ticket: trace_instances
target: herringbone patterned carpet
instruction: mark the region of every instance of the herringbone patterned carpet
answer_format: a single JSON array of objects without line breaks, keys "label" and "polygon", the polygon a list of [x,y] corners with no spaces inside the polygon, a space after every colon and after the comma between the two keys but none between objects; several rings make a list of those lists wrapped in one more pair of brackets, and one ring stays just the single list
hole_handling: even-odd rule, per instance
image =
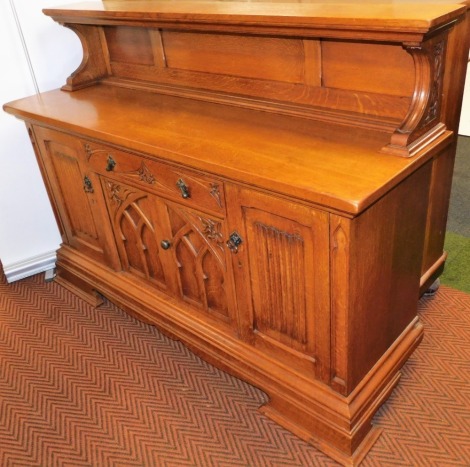
[{"label": "herringbone patterned carpet", "polygon": [[[251,466],[335,466],[334,462],[260,414],[256,409],[268,399],[261,391],[218,370],[198,358],[182,345],[163,336],[153,327],[140,323],[109,303],[94,309],[55,283],[45,283],[41,275],[8,285],[0,272],[0,467],[27,466],[53,467],[58,466]],[[470,466],[470,296],[443,286],[435,298],[423,300],[419,308],[427,330],[425,340],[406,365],[401,382],[387,403],[375,417],[375,423],[385,431],[364,462],[365,466]]]}]

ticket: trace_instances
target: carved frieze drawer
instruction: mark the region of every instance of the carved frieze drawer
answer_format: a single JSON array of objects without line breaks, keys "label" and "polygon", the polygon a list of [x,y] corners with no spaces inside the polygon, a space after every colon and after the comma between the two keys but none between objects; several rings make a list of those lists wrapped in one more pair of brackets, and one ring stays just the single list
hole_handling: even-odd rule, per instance
[{"label": "carved frieze drawer", "polygon": [[88,163],[92,170],[102,175],[121,181],[136,184],[145,190],[149,190],[163,196],[183,202],[197,209],[206,209],[221,214],[225,212],[224,189],[221,181],[213,178],[201,175],[185,169],[107,146],[83,140],[82,143]]}]

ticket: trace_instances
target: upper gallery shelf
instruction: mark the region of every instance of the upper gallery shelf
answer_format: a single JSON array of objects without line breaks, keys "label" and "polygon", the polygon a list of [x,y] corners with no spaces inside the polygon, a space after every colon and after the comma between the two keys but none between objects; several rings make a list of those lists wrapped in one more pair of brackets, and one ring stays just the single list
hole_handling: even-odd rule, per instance
[{"label": "upper gallery shelf", "polygon": [[358,32],[366,39],[387,39],[392,41],[417,40],[424,35],[454,20],[465,11],[465,6],[456,1],[426,2],[414,1],[406,3],[406,7],[399,6],[400,2],[390,1],[354,3],[345,0],[337,2],[300,1],[233,1],[221,0],[199,1],[173,0],[139,1],[105,0],[79,3],[51,9],[45,9],[44,13],[61,22],[73,23],[114,24],[153,25],[157,27],[182,27],[205,29],[213,29],[217,25],[227,31],[251,32],[256,33],[297,34],[326,37],[348,37]]},{"label": "upper gallery shelf", "polygon": [[443,96],[452,91],[452,67],[460,58],[451,54],[466,53],[455,32],[464,22],[470,2],[456,3],[446,0],[399,2],[329,2],[197,1],[181,0],[87,2],[43,10],[47,15],[76,32],[82,42],[84,55],[81,65],[67,80],[64,90],[73,91],[99,83],[137,89],[315,119],[335,125],[346,125],[391,133],[389,143],[382,148],[383,153],[411,157],[434,142],[446,137],[454,129],[447,126],[442,108]]}]

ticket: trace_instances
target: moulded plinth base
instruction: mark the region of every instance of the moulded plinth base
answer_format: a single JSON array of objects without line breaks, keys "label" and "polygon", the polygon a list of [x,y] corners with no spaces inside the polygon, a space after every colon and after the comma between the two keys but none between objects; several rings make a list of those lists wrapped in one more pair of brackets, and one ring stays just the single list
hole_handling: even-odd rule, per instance
[{"label": "moulded plinth base", "polygon": [[130,313],[149,323],[156,325],[166,334],[180,340],[204,359],[225,371],[258,387],[269,395],[271,401],[260,409],[267,416],[345,466],[358,465],[366,455],[380,435],[380,429],[372,427],[371,420],[376,412],[389,396],[400,378],[400,369],[422,338],[423,328],[417,317],[412,321],[365,377],[349,395],[343,396],[330,387],[287,366],[272,356],[254,347],[237,337],[236,333],[197,318],[188,306],[147,286],[128,273],[117,273],[68,247],[63,247],[59,252],[57,265],[58,281],[74,292],[98,305],[97,297],[103,296]]}]

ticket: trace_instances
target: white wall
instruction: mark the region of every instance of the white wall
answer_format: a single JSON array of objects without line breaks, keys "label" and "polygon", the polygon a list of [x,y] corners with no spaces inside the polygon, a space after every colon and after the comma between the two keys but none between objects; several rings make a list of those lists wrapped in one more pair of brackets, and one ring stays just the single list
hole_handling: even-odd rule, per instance
[{"label": "white wall", "polygon": [[467,74],[465,86],[464,98],[463,103],[460,123],[459,130],[460,135],[470,136],[470,62],[467,69]]},{"label": "white wall", "polygon": [[[9,282],[50,268],[54,265],[55,251],[59,246],[60,238],[29,139],[23,123],[0,110],[0,259]],[[69,74],[78,67],[82,56],[80,42],[73,32],[61,26],[42,14],[42,8],[55,4],[70,3],[75,0],[13,0],[16,8],[40,92],[61,86]],[[1,0],[0,5],[0,61],[2,68],[0,75],[0,104],[36,93],[34,81],[29,70],[25,54],[9,0]]]},{"label": "white wall", "polygon": [[[0,111],[0,260],[10,281],[51,268],[55,258],[54,252],[59,246],[60,238],[26,131],[22,122]],[[82,55],[80,42],[74,34],[41,13],[43,7],[76,2],[76,0],[12,0],[16,8],[40,92],[59,87],[65,83],[66,77],[79,66]],[[35,93],[35,89],[9,1],[1,0],[0,5],[0,61],[2,68],[0,75],[0,104]],[[470,75],[467,79],[464,107],[459,132],[470,136]]]}]

